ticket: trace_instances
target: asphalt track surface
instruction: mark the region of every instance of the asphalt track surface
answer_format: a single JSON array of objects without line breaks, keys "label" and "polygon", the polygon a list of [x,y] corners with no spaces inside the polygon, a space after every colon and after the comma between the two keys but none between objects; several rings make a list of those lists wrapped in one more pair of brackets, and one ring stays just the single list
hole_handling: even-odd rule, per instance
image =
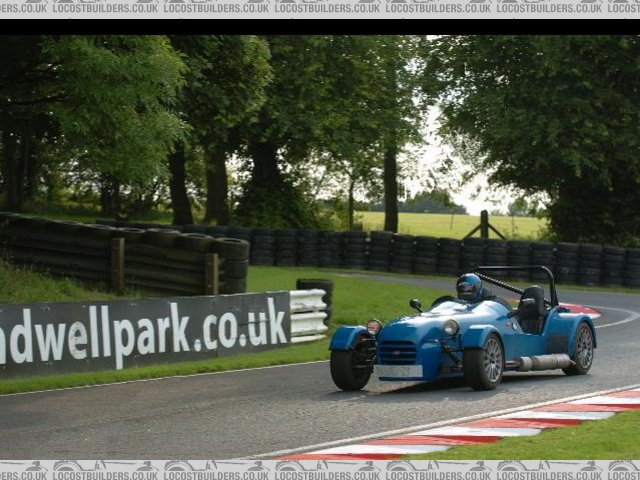
[{"label": "asphalt track surface", "polygon": [[[559,290],[560,301],[595,307],[604,315],[596,321],[598,341],[593,368],[587,376],[567,377],[560,371],[533,373],[507,373],[500,387],[491,392],[474,392],[460,380],[431,383],[381,383],[373,379],[363,392],[338,392],[331,381],[327,362],[134,382],[119,384],[4,396],[0,397],[0,457],[7,459],[50,459],[73,458],[96,459],[166,459],[170,458],[219,459],[258,456],[272,457],[274,452],[284,453],[307,446],[311,450],[323,444],[410,427],[449,420],[640,383],[640,295]],[[407,283],[450,290],[454,282],[362,274],[377,281]]]}]

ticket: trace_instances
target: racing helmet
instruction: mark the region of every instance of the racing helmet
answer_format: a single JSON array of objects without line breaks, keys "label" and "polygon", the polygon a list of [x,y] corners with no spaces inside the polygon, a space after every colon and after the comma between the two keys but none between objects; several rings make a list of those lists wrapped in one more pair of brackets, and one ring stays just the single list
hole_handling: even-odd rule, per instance
[{"label": "racing helmet", "polygon": [[476,274],[463,274],[457,281],[456,285],[457,295],[460,300],[471,302],[479,302],[482,297],[482,281]]}]

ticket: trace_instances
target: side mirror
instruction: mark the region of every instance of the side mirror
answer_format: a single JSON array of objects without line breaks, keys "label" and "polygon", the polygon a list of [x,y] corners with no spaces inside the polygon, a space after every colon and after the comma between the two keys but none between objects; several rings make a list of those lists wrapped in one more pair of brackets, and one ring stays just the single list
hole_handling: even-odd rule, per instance
[{"label": "side mirror", "polygon": [[409,303],[409,306],[414,309],[421,313],[423,312],[422,307],[420,300],[416,299],[411,299]]},{"label": "side mirror", "polygon": [[520,313],[522,309],[533,306],[536,304],[535,299],[531,298],[525,298],[520,301],[520,304],[517,309],[515,309],[508,313],[506,317],[511,318],[515,316]]}]

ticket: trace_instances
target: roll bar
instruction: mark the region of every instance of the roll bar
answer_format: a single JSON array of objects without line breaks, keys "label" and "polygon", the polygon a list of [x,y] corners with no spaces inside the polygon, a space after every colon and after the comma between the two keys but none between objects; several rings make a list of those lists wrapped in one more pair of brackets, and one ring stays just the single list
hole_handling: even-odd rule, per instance
[{"label": "roll bar", "polygon": [[519,288],[502,281],[494,278],[482,272],[501,271],[512,271],[517,270],[540,271],[545,274],[549,282],[550,301],[545,298],[545,303],[552,307],[555,307],[559,305],[553,274],[547,267],[540,265],[531,265],[527,266],[479,266],[475,268],[474,273],[487,282],[518,294],[522,295],[524,291]]}]

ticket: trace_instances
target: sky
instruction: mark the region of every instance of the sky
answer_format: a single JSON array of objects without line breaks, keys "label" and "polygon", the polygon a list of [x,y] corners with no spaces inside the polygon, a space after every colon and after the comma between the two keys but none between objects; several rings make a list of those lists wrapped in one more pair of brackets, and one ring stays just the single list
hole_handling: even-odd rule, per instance
[{"label": "sky", "polygon": [[468,169],[463,160],[455,156],[452,149],[437,132],[439,125],[437,118],[440,113],[436,106],[430,110],[426,120],[427,130],[425,134],[426,145],[416,148],[409,148],[410,155],[414,157],[414,165],[405,158],[404,163],[406,167],[407,178],[403,182],[409,196],[429,188],[428,185],[430,173],[443,163],[447,157],[452,158],[454,167],[446,174],[435,177],[435,185],[450,192],[455,203],[465,206],[470,215],[479,215],[484,208],[489,211],[498,209],[506,213],[509,204],[517,198],[517,193],[513,189],[499,188],[489,185],[486,175],[481,172],[475,172],[473,181],[458,190],[449,188],[450,177],[455,180],[455,175],[460,176],[462,171]]}]

